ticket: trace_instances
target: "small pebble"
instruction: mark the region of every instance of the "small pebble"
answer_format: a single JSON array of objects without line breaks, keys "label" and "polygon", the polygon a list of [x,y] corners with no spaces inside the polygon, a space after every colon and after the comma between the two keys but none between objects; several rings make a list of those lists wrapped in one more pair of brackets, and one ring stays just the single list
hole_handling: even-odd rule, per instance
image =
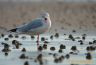
[{"label": "small pebble", "polygon": [[60,47],[60,49],[65,49],[67,47],[65,45],[61,44]]},{"label": "small pebble", "polygon": [[43,50],[42,46],[39,46],[38,49],[38,51],[42,51]]},{"label": "small pebble", "polygon": [[53,55],[54,58],[57,58],[58,55],[55,53]]},{"label": "small pebble", "polygon": [[40,59],[42,59],[42,54],[39,54],[37,57],[38,61]]},{"label": "small pebble", "polygon": [[55,60],[54,58],[54,62],[57,63],[60,61],[56,58]]},{"label": "small pebble", "polygon": [[44,44],[43,47],[45,49],[47,49],[47,44]]},{"label": "small pebble", "polygon": [[8,38],[3,39],[6,41],[7,41],[10,39]]},{"label": "small pebble", "polygon": [[86,59],[89,60],[93,59],[92,58],[91,54],[89,53],[86,54]]},{"label": "small pebble", "polygon": [[45,41],[45,38],[43,37],[42,36],[41,41]]},{"label": "small pebble", "polygon": [[77,47],[76,46],[72,46],[71,49],[72,51],[76,51],[77,49]]},{"label": "small pebble", "polygon": [[25,56],[25,54],[20,54],[22,55],[18,58],[23,59],[25,59],[29,57]]},{"label": "small pebble", "polygon": [[5,56],[8,56],[8,54],[9,53],[5,52]]},{"label": "small pebble", "polygon": [[28,61],[25,61],[24,65],[29,65]]},{"label": "small pebble", "polygon": [[26,52],[26,49],[24,48],[23,47],[22,52]]},{"label": "small pebble", "polygon": [[8,35],[9,38],[13,38],[13,35],[11,34]]},{"label": "small pebble", "polygon": [[51,52],[52,51],[55,51],[55,47],[50,47]]},{"label": "small pebble", "polygon": [[62,53],[63,52],[62,49],[58,49],[60,50],[57,52]]},{"label": "small pebble", "polygon": [[64,56],[68,59],[71,57],[69,56],[71,55],[67,54]]}]

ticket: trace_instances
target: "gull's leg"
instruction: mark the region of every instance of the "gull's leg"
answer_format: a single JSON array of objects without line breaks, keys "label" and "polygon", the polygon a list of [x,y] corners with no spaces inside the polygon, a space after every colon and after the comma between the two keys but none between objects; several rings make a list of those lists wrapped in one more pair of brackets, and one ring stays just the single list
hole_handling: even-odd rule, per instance
[{"label": "gull's leg", "polygon": [[39,45],[39,35],[38,33],[37,40],[37,45]]}]

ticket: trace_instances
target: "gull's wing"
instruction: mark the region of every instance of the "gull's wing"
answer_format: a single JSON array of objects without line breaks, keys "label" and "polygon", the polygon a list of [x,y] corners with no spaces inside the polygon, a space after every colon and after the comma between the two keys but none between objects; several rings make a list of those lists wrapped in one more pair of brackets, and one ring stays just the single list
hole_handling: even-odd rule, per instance
[{"label": "gull's wing", "polygon": [[27,32],[33,29],[35,29],[43,26],[43,22],[42,19],[36,19],[34,20],[29,23],[22,26],[17,27],[17,28],[9,30],[12,32]]}]

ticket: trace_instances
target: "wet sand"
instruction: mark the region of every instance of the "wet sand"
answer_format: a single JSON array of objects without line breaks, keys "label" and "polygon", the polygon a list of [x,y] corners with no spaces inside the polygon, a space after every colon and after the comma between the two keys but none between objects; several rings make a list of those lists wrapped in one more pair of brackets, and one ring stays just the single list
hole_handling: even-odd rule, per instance
[{"label": "wet sand", "polygon": [[[27,64],[32,65],[30,64],[39,65],[47,65],[45,64],[50,65],[50,64],[53,65],[66,65],[77,64],[84,65],[89,64],[93,65],[93,64],[95,65],[96,64],[96,40],[92,40],[95,39],[96,39],[96,38],[94,35],[93,37],[87,36],[85,40],[82,40],[82,37],[83,36],[79,36],[80,37],[79,39],[75,39],[75,41],[73,41],[70,39],[69,38],[68,35],[64,36],[54,37],[54,40],[50,39],[50,36],[41,35],[40,38],[44,37],[45,39],[46,37],[46,41],[50,42],[49,43],[45,43],[45,42],[40,40],[40,44],[41,48],[39,48],[39,51],[37,47],[38,47],[36,43],[36,35],[33,40],[33,37],[32,39],[29,35],[25,36],[27,35],[20,35],[18,38],[13,35],[12,36],[14,37],[10,37],[6,36],[0,38],[0,64],[3,65],[10,65],[10,63],[16,65],[22,65]],[[89,50],[85,49],[88,47],[91,46],[94,48],[95,48],[93,51],[91,48]],[[84,44],[82,45],[79,44],[81,43],[77,41],[81,40],[83,41]],[[10,49],[10,51],[3,51],[1,50],[5,48],[6,49]],[[19,43],[20,45],[19,47],[15,47],[15,43],[16,44]],[[8,44],[9,46],[9,48],[4,46],[4,44]],[[7,38],[10,40],[5,40],[5,38]],[[92,42],[92,44],[89,44],[89,42]],[[76,48],[71,48],[75,46],[76,46]],[[13,42],[12,42],[13,40],[17,40]],[[91,54],[91,56],[90,56],[87,54]],[[74,38],[77,37],[77,36],[74,36]],[[58,50],[62,50],[62,52],[60,51]],[[69,39],[70,40],[67,40],[65,39]],[[47,45],[44,45],[45,44]],[[43,50],[40,50],[41,49]]]}]

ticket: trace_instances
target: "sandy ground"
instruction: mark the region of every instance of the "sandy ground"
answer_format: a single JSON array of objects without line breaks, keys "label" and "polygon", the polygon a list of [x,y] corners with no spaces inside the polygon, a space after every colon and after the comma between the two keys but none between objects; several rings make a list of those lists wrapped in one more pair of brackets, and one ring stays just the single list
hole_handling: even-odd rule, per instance
[{"label": "sandy ground", "polygon": [[96,3],[71,3],[55,2],[50,2],[44,3],[46,2],[37,3],[39,2],[35,3],[37,2],[31,3],[33,2],[29,3],[28,2],[24,3],[14,3],[10,2],[8,3],[0,2],[0,32],[2,32],[3,30],[3,33],[6,29],[8,30],[15,27],[28,22],[34,19],[39,16],[40,12],[43,10],[49,12],[52,22],[52,26],[49,32],[46,33],[49,33],[58,32],[62,34],[67,33],[72,33],[72,30],[76,30],[77,34],[81,34],[85,33],[91,35],[95,35],[96,29],[96,21],[95,23],[96,19]]}]

